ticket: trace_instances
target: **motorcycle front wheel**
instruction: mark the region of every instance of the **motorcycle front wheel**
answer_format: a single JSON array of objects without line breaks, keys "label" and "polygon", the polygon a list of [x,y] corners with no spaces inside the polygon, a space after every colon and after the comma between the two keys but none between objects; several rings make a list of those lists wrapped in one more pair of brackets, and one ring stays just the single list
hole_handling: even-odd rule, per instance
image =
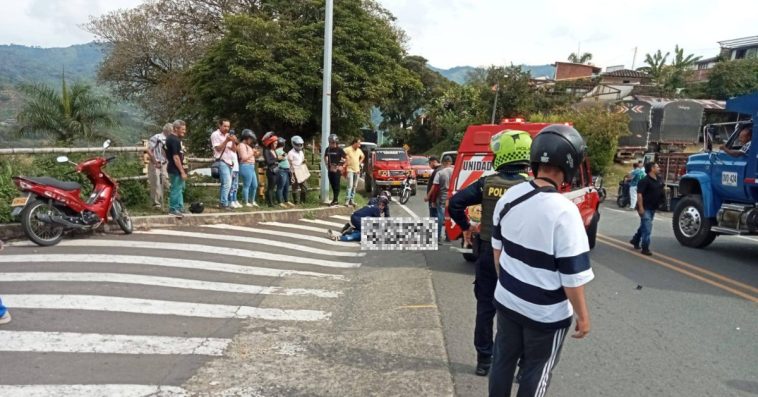
[{"label": "motorcycle front wheel", "polygon": [[133,231],[133,224],[131,219],[126,209],[120,201],[117,199],[113,201],[111,209],[111,216],[117,223],[125,234],[131,234]]},{"label": "motorcycle front wheel", "polygon": [[36,244],[43,246],[51,246],[60,242],[63,236],[64,228],[62,225],[44,222],[37,218],[39,215],[58,216],[62,215],[59,209],[41,200],[35,200],[24,208],[21,214],[21,222],[25,235]]},{"label": "motorcycle front wheel", "polygon": [[401,194],[400,201],[401,204],[405,204],[408,202],[411,193],[409,189],[404,189]]}]

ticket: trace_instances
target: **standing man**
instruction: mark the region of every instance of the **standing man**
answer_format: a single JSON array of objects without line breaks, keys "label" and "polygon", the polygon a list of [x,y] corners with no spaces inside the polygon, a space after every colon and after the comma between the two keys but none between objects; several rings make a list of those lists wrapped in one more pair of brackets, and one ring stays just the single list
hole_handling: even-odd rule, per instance
[{"label": "standing man", "polygon": [[236,156],[236,149],[237,139],[235,135],[229,134],[230,128],[230,121],[227,119],[221,119],[218,123],[218,129],[212,133],[210,139],[214,154],[214,159],[220,160],[219,173],[220,185],[220,208],[225,209],[231,208],[228,200],[232,181],[232,170],[234,163],[233,157]]},{"label": "standing man", "polygon": [[330,204],[330,206],[334,206],[338,205],[339,200],[340,184],[342,171],[346,161],[346,156],[344,150],[338,146],[339,139],[336,134],[331,134],[328,138],[329,146],[326,150],[324,160],[327,166],[328,172],[328,178],[333,194],[333,199]]},{"label": "standing man", "polygon": [[660,170],[659,166],[656,162],[646,163],[644,168],[647,176],[640,181],[637,188],[637,211],[641,219],[639,228],[633,237],[630,242],[635,249],[641,249],[643,255],[651,256],[652,252],[649,249],[655,212],[665,200],[665,187],[658,177]]},{"label": "standing man", "polygon": [[176,120],[173,124],[173,133],[166,138],[166,154],[168,161],[167,171],[170,179],[169,208],[169,213],[182,219],[184,210],[183,194],[187,177],[183,164],[184,158],[184,153],[182,147],[182,140],[186,133],[186,123],[182,120]]},{"label": "standing man", "polygon": [[562,345],[575,314],[576,320],[574,338],[583,338],[590,332],[590,321],[583,286],[595,277],[590,267],[589,244],[581,216],[576,205],[557,191],[561,183],[570,183],[584,158],[586,146],[580,134],[570,126],[552,125],[545,128],[534,138],[530,151],[531,166],[536,176],[534,180],[511,187],[496,204],[493,219],[492,249],[498,275],[495,297],[497,312],[497,334],[495,339],[494,356],[489,379],[489,396],[510,396],[516,365],[520,361],[520,377],[517,396],[545,396],[549,384],[552,370],[558,361]]},{"label": "standing man", "polygon": [[453,169],[452,164],[452,158],[446,155],[442,159],[442,164],[440,169],[435,176],[433,180],[432,190],[430,193],[430,197],[434,198],[435,196],[434,204],[437,209],[438,231],[440,243],[441,241],[450,241],[444,233],[445,208],[447,203],[447,195],[452,174]]},{"label": "standing man", "polygon": [[163,126],[162,132],[154,135],[148,140],[148,144],[147,153],[149,158],[148,171],[148,176],[150,188],[150,194],[154,208],[163,209],[163,196],[164,192],[168,187],[168,175],[167,170],[168,162],[166,156],[166,139],[172,133],[173,127],[171,123],[168,123]]},{"label": "standing man", "polygon": [[355,138],[349,147],[343,150],[346,158],[347,174],[347,189],[346,206],[355,206],[354,199],[362,164],[365,157],[364,154],[360,148],[361,143],[360,139]]},{"label": "standing man", "polygon": [[436,175],[440,168],[440,162],[436,156],[429,156],[429,164],[433,171],[427,184],[427,193],[424,198],[424,202],[428,202],[429,216],[436,219],[437,217],[437,210],[430,194],[432,190],[432,184],[434,180]]},{"label": "standing man", "polygon": [[[527,180],[531,141],[531,136],[526,132],[505,130],[491,137],[490,148],[495,156],[492,166],[498,173],[483,177],[457,193],[450,199],[449,208],[450,217],[462,228],[465,246],[472,247],[477,256],[474,286],[474,294],[477,301],[477,310],[474,334],[474,344],[477,354],[476,375],[486,376],[490,369],[493,351],[493,322],[496,312],[494,301],[495,289],[498,281],[491,247],[492,223],[495,207],[500,197],[510,188]],[[480,229],[474,231],[465,212],[470,205],[482,205]]]},{"label": "standing man", "polygon": [[641,161],[638,161],[633,164],[633,169],[630,174],[627,175],[630,185],[629,189],[630,199],[630,208],[635,210],[637,201],[637,188],[638,184],[645,176],[645,172]]}]

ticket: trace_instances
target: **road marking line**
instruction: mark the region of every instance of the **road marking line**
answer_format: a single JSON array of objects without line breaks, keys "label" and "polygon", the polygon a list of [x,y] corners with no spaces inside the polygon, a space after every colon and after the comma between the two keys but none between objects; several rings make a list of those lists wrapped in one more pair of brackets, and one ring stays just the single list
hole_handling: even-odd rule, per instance
[{"label": "road marking line", "polygon": [[270,295],[299,296],[313,296],[323,298],[337,298],[341,292],[315,289],[288,288],[215,282],[176,278],[117,273],[39,272],[9,272],[0,274],[0,282],[92,282],[130,284],[221,292]]},{"label": "road marking line", "polygon": [[15,331],[0,331],[0,340],[4,340],[0,347],[0,351],[11,352],[35,352],[120,354],[187,355],[198,355],[221,356],[233,339],[190,337],[171,337],[161,336],[90,334],[63,332]]},{"label": "road marking line", "polygon": [[238,319],[254,318],[268,320],[313,321],[323,320],[329,318],[330,314],[315,310],[291,310],[245,306],[210,304],[130,298],[88,295],[50,295],[14,294],[2,296],[3,301],[8,307],[34,309],[80,310],[131,313],[155,315],[166,315],[209,318]]},{"label": "road marking line", "polygon": [[[76,239],[74,240],[64,240],[58,245],[68,247],[91,247],[126,248],[168,250],[186,252],[198,252],[219,255],[237,256],[239,257],[291,263],[310,264],[318,266],[336,268],[355,268],[360,267],[360,263],[342,262],[301,257],[277,254],[241,249],[203,245],[171,243],[163,242],[150,242],[130,240],[129,241],[117,240],[89,239]],[[37,248],[36,244],[30,242],[23,245]],[[325,237],[324,240],[329,241]]]},{"label": "road marking line", "polygon": [[758,298],[747,294],[701,276],[657,259],[653,257],[646,256],[631,250],[627,247],[621,246],[611,241],[606,241],[601,235],[597,235],[598,241],[623,251],[627,252],[640,258],[657,264],[685,275],[692,278],[706,283],[755,303],[758,302]]},{"label": "road marking line", "polygon": [[316,224],[319,224],[332,227],[335,228],[342,228],[344,225],[344,223],[342,224],[331,222],[326,221],[318,219],[310,220],[312,219],[306,219],[302,218],[304,219],[300,219],[300,221],[305,222]]},{"label": "road marking line", "polygon": [[345,276],[305,271],[287,270],[218,263],[213,262],[159,257],[122,255],[59,254],[39,254],[37,255],[0,255],[0,263],[107,263],[151,266],[200,270],[257,276],[270,277],[283,277],[298,276],[333,279],[338,280],[346,280]]},{"label": "road marking line", "polygon": [[[604,207],[602,208],[605,210],[627,214],[634,214],[636,218],[639,218],[639,216],[635,211],[631,210],[622,210]],[[653,219],[656,221],[666,222],[671,220],[671,218],[662,216],[657,216]]]},{"label": "road marking line", "polygon": [[[669,256],[656,252],[656,256],[663,258],[687,268],[693,270],[703,273],[720,280],[751,291],[758,294],[758,288],[756,288],[733,279],[714,272],[696,265],[691,264]],[[607,240],[612,241],[618,244],[624,245],[624,242],[608,236],[597,234],[601,237]]]},{"label": "road marking line", "polygon": [[346,221],[350,221],[350,217],[349,216],[339,215],[333,215],[329,217],[332,218]]},{"label": "road marking line", "polygon": [[285,228],[301,230],[315,232],[320,233],[324,233],[329,229],[324,228],[308,226],[297,224],[292,224],[277,222],[262,222],[259,224],[266,226],[271,226]]},{"label": "road marking line", "polygon": [[399,309],[413,309],[432,308],[436,308],[437,306],[433,304],[421,304],[419,305],[410,305],[398,306]]},{"label": "road marking line", "polygon": [[419,216],[409,208],[406,206],[400,203],[397,204],[413,218],[418,220]]},{"label": "road marking line", "polygon": [[290,250],[300,251],[311,254],[328,256],[351,257],[362,257],[367,254],[360,252],[347,252],[314,248],[303,245],[283,242],[273,240],[232,235],[214,234],[190,232],[175,230],[156,229],[147,231],[135,232],[135,234],[146,234],[172,236],[195,238],[209,240],[232,241],[270,246],[274,246]]},{"label": "road marking line", "polygon": [[154,385],[119,384],[77,385],[51,385],[0,385],[0,395],[4,397],[136,397],[159,396],[184,397],[189,396],[189,393],[181,387]]},{"label": "road marking line", "polygon": [[227,225],[205,225],[201,227],[208,228],[230,230],[241,231],[251,233],[265,234],[271,236],[278,236],[315,242],[320,244],[324,244],[348,248],[359,249],[359,246],[353,243],[342,242],[330,240],[326,236],[322,237],[318,237],[279,231],[239,226]]}]

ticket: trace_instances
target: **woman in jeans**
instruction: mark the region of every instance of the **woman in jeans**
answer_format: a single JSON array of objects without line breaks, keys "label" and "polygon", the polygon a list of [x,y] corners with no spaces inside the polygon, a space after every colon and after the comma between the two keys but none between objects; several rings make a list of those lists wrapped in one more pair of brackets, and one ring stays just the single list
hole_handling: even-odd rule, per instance
[{"label": "woman in jeans", "polygon": [[279,159],[277,155],[276,150],[278,143],[278,137],[273,132],[269,132],[263,137],[264,148],[264,158],[266,166],[267,185],[266,188],[266,200],[268,206],[273,206],[278,203],[276,199],[277,188],[279,176]]},{"label": "woman in jeans", "polygon": [[248,129],[242,131],[240,144],[238,146],[238,154],[240,162],[240,169],[239,173],[242,180],[242,198],[246,207],[258,207],[256,200],[258,185],[256,166],[256,160],[259,155],[258,150],[255,146],[257,140],[253,131]]},{"label": "woman in jeans", "polygon": [[279,183],[277,191],[277,197],[280,203],[280,206],[286,208],[295,206],[289,201],[290,179],[291,178],[290,171],[290,164],[287,158],[285,150],[286,139],[282,137],[278,137],[278,147],[276,151],[277,157],[279,160]]}]

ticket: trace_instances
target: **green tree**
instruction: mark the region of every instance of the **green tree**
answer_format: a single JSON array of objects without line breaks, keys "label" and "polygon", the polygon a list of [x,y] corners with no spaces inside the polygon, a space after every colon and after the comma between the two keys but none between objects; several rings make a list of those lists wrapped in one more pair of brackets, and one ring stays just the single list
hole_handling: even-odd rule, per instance
[{"label": "green tree", "polygon": [[645,63],[647,66],[639,68],[636,70],[649,74],[656,83],[660,83],[660,80],[665,68],[667,63],[667,59],[670,53],[662,54],[661,50],[657,50],[657,52],[653,54],[646,54],[645,59]]},{"label": "green tree", "polygon": [[710,72],[708,81],[705,87],[705,91],[711,98],[724,100],[734,96],[743,95],[751,92],[758,91],[758,60],[757,58],[718,62]]},{"label": "green tree", "polygon": [[567,57],[568,61],[574,63],[583,64],[588,62],[593,59],[593,55],[590,53],[583,53],[579,56],[578,53],[572,53]]},{"label": "green tree", "polygon": [[686,87],[688,78],[692,73],[691,69],[701,57],[693,54],[684,55],[684,49],[676,45],[673,58],[670,66],[665,69],[663,75],[664,76],[663,81],[664,88],[671,92],[676,93],[678,90]]},{"label": "green tree", "polygon": [[32,84],[22,85],[18,88],[25,96],[25,101],[17,117],[20,128],[19,133],[25,135],[40,133],[51,135],[57,142],[70,145],[78,140],[91,141],[109,136],[99,128],[114,126],[116,123],[112,114],[112,102],[105,97],[95,95],[90,86],[80,83],[75,83],[68,87],[63,77],[60,92],[48,86],[41,84]]}]

